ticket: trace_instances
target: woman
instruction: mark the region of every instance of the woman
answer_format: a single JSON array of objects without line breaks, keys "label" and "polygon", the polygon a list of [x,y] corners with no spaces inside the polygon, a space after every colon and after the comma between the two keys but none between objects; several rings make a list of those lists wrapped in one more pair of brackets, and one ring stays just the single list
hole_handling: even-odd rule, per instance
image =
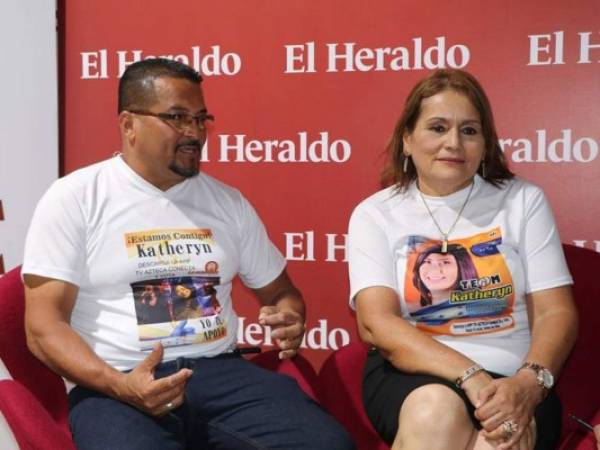
[{"label": "woman", "polygon": [[179,321],[201,317],[203,314],[202,310],[199,308],[195,299],[198,293],[192,280],[187,277],[176,279],[174,286],[174,294],[172,297],[174,316],[175,320]]},{"label": "woman", "polygon": [[[366,411],[378,432],[395,449],[553,449],[560,433],[560,407],[552,385],[576,338],[577,319],[570,288],[572,284],[549,206],[540,189],[513,176],[500,149],[489,102],[479,83],[468,73],[457,70],[440,70],[418,83],[409,96],[389,146],[389,164],[384,174],[391,186],[366,199],[355,210],[349,224],[349,263],[352,305],[356,308],[360,337],[373,346],[364,369],[363,396]],[[414,262],[424,247],[438,245],[440,255],[447,255],[456,243],[467,248],[477,271],[468,279],[462,279],[447,301],[454,307],[441,320],[418,322],[409,306],[422,298],[412,282]]]}]

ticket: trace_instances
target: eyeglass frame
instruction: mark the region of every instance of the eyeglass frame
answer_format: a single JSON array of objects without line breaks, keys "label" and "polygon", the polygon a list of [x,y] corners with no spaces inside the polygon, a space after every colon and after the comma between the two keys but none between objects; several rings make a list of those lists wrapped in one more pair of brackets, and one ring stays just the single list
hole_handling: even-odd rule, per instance
[{"label": "eyeglass frame", "polygon": [[[156,117],[177,131],[182,132],[187,128],[191,129],[192,122],[196,122],[196,128],[202,131],[206,130],[205,122],[208,120],[213,121],[215,120],[215,116],[204,111],[194,115],[188,112],[166,113],[155,113],[151,111],[143,110],[126,110],[131,113],[144,116]],[[186,123],[184,124],[179,121],[174,117],[179,115],[186,117]],[[205,120],[200,120],[203,116]],[[177,121],[180,125],[176,124]]]}]

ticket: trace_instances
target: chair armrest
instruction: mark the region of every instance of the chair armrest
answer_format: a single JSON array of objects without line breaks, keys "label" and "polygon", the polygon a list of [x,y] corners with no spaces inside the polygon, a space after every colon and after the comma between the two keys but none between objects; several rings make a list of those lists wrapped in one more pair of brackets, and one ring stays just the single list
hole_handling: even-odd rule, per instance
[{"label": "chair armrest", "polygon": [[21,450],[53,450],[57,449],[76,450],[71,437],[65,433],[51,417],[41,404],[22,384],[14,380],[1,380],[0,385],[0,409],[12,431]]}]

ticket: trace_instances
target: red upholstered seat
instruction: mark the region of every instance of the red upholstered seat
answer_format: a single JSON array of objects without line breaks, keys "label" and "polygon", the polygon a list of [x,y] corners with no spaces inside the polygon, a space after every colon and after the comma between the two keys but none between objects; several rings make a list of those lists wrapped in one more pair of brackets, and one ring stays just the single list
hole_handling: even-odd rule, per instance
[{"label": "red upholstered seat", "polygon": [[[567,418],[568,413],[572,413],[586,420],[593,421],[600,408],[600,347],[598,337],[600,326],[600,284],[597,279],[600,268],[600,254],[592,251],[569,245],[563,245],[569,267],[575,281],[574,294],[580,318],[580,324],[578,340],[563,370],[556,387],[563,405],[563,424],[561,442],[561,449],[568,450],[575,449],[580,450],[578,445],[588,445],[590,435],[582,431],[576,424]],[[359,450],[384,450],[389,448],[378,438],[363,410],[361,395],[362,371],[366,358],[367,347],[361,343],[352,343],[330,355],[321,368],[318,379],[318,392],[322,405],[328,410],[342,423],[355,439]],[[593,423],[600,422],[599,416]]]},{"label": "red upholstered seat", "polygon": [[389,448],[378,436],[365,413],[362,403],[361,387],[362,383],[362,372],[366,359],[368,347],[364,343],[354,342],[334,352],[326,359],[319,372],[318,385],[318,393],[322,406],[340,422],[352,436],[359,450],[389,450]]},{"label": "red upholstered seat", "polygon": [[[26,345],[24,326],[24,291],[20,276],[20,269],[16,268],[0,278],[0,356],[14,380],[18,381],[18,385],[4,386],[2,393],[4,399],[21,397],[28,405],[35,405],[34,399],[45,411],[48,416],[42,420],[43,415],[33,408],[30,415],[13,408],[5,409],[6,404],[0,404],[2,411],[11,427],[21,448],[32,448],[27,441],[21,441],[28,431],[40,427],[49,437],[50,442],[54,438],[70,441],[70,433],[68,423],[68,405],[64,383],[61,378],[44,365],[30,353]],[[26,395],[23,391],[29,391],[30,397]],[[67,449],[70,447],[54,447]]]},{"label": "red upholstered seat", "polygon": [[[560,450],[597,450],[597,445],[596,440],[592,432],[591,432],[579,427],[578,429],[571,431],[565,440],[561,444]],[[595,425],[600,424],[600,407],[599,407],[594,417],[588,423]]]},{"label": "red upholstered seat", "polygon": [[0,408],[18,443],[21,450],[75,450],[70,434],[62,428],[56,422],[33,394],[19,382],[14,380],[1,380],[0,385]]},{"label": "red upholstered seat", "polygon": [[271,350],[255,356],[251,361],[266,369],[295,378],[302,390],[315,401],[319,401],[316,393],[317,379],[317,373],[309,361],[299,354],[293,359],[280,360],[278,356],[279,350]]},{"label": "red upholstered seat", "polygon": [[[600,423],[600,338],[600,263],[600,254],[593,251],[569,245],[564,245],[564,250],[571,273],[574,279],[574,295],[579,315],[579,332],[577,342],[563,369],[557,385],[557,389],[563,406],[563,450],[579,449],[578,445],[590,437],[581,427],[567,417],[571,413],[591,423]],[[565,444],[568,436],[568,445]]]},{"label": "red upholstered seat", "polygon": [[[15,269],[0,278],[0,356],[15,381],[9,380],[0,383],[0,408],[11,428],[20,447],[24,450],[65,450],[74,449],[68,425],[68,403],[64,384],[61,378],[45,366],[30,353],[26,345],[24,329],[24,292],[19,269]],[[259,355],[252,360],[260,366],[295,378],[302,389],[316,401],[316,372],[310,363],[300,355],[292,360],[279,361],[276,349]],[[40,437],[44,437],[46,443],[40,443]]]}]

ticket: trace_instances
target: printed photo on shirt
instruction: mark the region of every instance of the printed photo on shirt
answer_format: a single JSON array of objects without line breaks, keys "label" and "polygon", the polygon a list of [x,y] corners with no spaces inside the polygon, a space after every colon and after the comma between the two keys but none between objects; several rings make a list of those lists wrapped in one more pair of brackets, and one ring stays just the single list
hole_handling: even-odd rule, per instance
[{"label": "printed photo on shirt", "polygon": [[223,322],[219,316],[222,309],[218,301],[216,288],[219,284],[219,277],[211,276],[193,276],[146,280],[130,284],[133,294],[140,341],[144,342],[143,349],[152,348],[154,342],[159,341],[166,347],[194,343],[209,342],[224,337],[226,332]]},{"label": "printed photo on shirt", "polygon": [[499,248],[503,242],[500,228],[465,238],[448,241],[446,252],[442,241],[420,236],[409,237],[404,284],[404,298],[409,317],[419,328],[430,333],[456,336],[492,333],[506,330],[515,326],[512,314],[514,301],[514,285],[504,257]]}]

